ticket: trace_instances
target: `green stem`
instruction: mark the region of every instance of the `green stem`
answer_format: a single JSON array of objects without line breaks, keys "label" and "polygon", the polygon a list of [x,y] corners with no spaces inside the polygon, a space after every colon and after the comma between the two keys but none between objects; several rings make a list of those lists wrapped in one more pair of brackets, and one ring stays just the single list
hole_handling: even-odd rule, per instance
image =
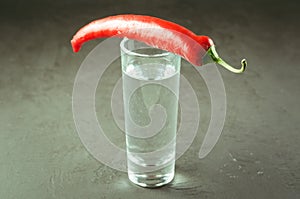
[{"label": "green stem", "polygon": [[245,71],[247,64],[246,58],[245,60],[244,58],[241,62],[241,66],[242,64],[241,68],[238,69],[233,67],[228,64],[222,59],[221,59],[216,51],[215,46],[211,46],[208,50],[207,52],[210,56],[214,62],[215,62],[222,66],[228,70],[234,73],[241,73]]}]

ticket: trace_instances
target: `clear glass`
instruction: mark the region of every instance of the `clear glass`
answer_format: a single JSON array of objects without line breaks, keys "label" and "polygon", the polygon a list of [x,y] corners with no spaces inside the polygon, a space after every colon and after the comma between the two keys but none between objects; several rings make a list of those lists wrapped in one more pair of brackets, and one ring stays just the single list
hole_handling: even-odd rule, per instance
[{"label": "clear glass", "polygon": [[131,181],[136,184],[145,187],[158,187],[171,182],[174,176],[175,168],[175,152],[177,124],[180,72],[180,57],[174,54],[148,46],[144,43],[124,38],[120,45],[121,51],[123,90],[125,121],[128,176]]}]

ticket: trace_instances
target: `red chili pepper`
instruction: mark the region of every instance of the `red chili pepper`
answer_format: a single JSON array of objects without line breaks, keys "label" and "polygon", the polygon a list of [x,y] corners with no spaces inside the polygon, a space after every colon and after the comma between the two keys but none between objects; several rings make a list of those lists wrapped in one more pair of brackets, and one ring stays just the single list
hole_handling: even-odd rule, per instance
[{"label": "red chili pepper", "polygon": [[217,53],[213,42],[208,36],[198,36],[191,31],[175,23],[158,18],[150,16],[127,14],[129,15],[120,15],[112,16],[97,20],[94,21],[81,28],[74,36],[71,42],[74,52],[78,52],[81,48],[82,44],[92,39],[110,37],[125,37],[143,42],[151,46],[158,48],[180,55],[192,64],[196,66],[204,65],[203,64],[208,61],[202,61],[206,54],[214,61],[235,73],[240,73],[244,71],[246,66],[246,60],[242,59],[242,67],[238,69],[233,68],[220,58]]}]

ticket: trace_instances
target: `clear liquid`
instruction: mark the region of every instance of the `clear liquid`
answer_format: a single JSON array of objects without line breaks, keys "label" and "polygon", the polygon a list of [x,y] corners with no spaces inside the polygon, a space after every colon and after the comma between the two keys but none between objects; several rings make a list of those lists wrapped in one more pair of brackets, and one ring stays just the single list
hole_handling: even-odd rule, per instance
[{"label": "clear liquid", "polygon": [[175,154],[175,150],[177,123],[178,102],[179,82],[179,72],[174,66],[159,64],[145,64],[143,65],[128,65],[123,71],[123,88],[125,120],[128,169],[129,179],[140,186],[149,187],[155,187],[163,185],[171,181],[174,176]]}]

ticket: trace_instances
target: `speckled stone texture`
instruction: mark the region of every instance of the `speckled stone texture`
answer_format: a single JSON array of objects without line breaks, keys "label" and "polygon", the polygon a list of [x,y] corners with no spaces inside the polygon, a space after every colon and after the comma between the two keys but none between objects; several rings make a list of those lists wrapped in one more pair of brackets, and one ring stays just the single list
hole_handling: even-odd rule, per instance
[{"label": "speckled stone texture", "polygon": [[[300,5],[295,1],[231,1],[227,0],[197,1],[186,0],[140,1],[100,1],[66,0],[58,2],[30,0],[26,1],[8,0],[0,4],[0,169],[0,199],[28,198],[33,199],[70,199],[95,198],[99,199],[138,198],[181,198],[198,198],[267,199],[300,198],[300,124],[299,119],[300,105],[299,29]],[[179,23],[199,34],[210,35],[215,41],[220,55],[229,62],[238,64],[243,55],[248,59],[249,67],[244,75],[235,75],[220,67],[226,90],[227,100],[227,114],[224,128],[221,137],[213,151],[204,159],[198,159],[198,153],[210,120],[210,99],[204,80],[194,72],[191,66],[183,61],[182,73],[189,76],[200,100],[201,118],[200,128],[191,148],[176,162],[176,177],[172,183],[159,189],[145,189],[137,187],[129,182],[126,174],[109,168],[92,157],[81,143],[75,128],[72,113],[72,89],[77,70],[85,57],[101,40],[93,41],[85,45],[80,54],[73,54],[69,42],[74,32],[91,20],[118,13],[133,13],[153,15]],[[117,62],[106,73],[108,78],[104,79],[97,93],[97,112],[99,120],[102,120],[111,140],[121,147],[125,147],[123,135],[116,131],[106,106],[109,95],[115,79],[120,78],[120,69]]]}]

